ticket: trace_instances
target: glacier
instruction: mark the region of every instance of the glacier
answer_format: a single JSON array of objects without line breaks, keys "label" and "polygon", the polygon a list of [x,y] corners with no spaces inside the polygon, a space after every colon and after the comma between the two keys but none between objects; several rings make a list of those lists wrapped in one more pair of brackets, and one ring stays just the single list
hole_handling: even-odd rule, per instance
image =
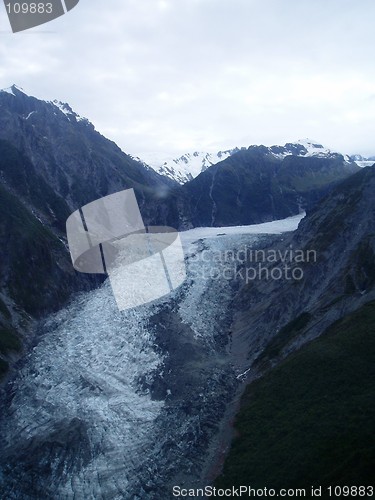
[{"label": "glacier", "polygon": [[168,296],[131,310],[119,312],[108,280],[98,289],[75,296],[67,307],[41,322],[33,347],[22,361],[17,374],[1,393],[2,410],[0,420],[0,483],[3,498],[20,500],[39,499],[110,500],[131,499],[160,500],[170,497],[173,484],[190,485],[202,480],[202,466],[209,442],[217,429],[217,424],[238,382],[238,374],[228,353],[228,331],[231,320],[231,304],[238,285],[220,275],[210,276],[211,259],[199,259],[203,252],[221,252],[244,245],[257,245],[262,235],[280,234],[296,229],[304,214],[283,221],[233,228],[198,228],[181,234],[188,274],[187,282]]}]

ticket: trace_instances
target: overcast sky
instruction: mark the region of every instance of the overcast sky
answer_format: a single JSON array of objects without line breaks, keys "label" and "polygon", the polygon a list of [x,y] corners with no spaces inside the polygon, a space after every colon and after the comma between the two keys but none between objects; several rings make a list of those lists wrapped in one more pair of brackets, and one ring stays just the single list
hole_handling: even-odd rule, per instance
[{"label": "overcast sky", "polygon": [[308,136],[334,149],[347,153],[375,154],[375,0],[80,0],[78,6],[62,17],[36,29],[17,34],[11,33],[3,2],[0,9],[0,88],[16,83],[28,93],[47,100],[58,99],[69,103],[77,113],[87,117],[100,132],[116,142],[126,152],[139,155],[154,151],[172,155],[194,150],[216,150],[253,144],[281,144]]}]

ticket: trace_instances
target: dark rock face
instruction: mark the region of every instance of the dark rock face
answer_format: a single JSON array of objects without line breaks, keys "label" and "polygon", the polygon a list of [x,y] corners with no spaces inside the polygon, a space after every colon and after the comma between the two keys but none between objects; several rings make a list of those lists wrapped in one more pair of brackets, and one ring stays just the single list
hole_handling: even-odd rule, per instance
[{"label": "dark rock face", "polygon": [[187,184],[183,188],[190,196],[191,219],[194,226],[216,226],[253,224],[287,217],[311,206],[340,181],[358,171],[359,167],[351,162],[347,162],[342,155],[332,154],[327,157],[306,157],[296,156],[302,152],[297,148],[294,155],[292,149],[290,155],[279,159],[273,155],[279,153],[263,146],[252,146],[247,150],[241,151],[209,169]]},{"label": "dark rock face", "polygon": [[27,157],[40,176],[54,193],[65,200],[67,207],[72,211],[93,200],[124,189],[134,188],[139,203],[144,209],[146,223],[169,223],[176,226],[177,221],[174,213],[170,213],[166,210],[155,210],[155,205],[166,197],[175,184],[171,180],[165,179],[152,170],[147,168],[124,153],[111,141],[99,134],[88,120],[80,118],[67,104],[47,102],[28,96],[15,87],[11,87],[13,94],[0,92],[0,138],[9,142]]}]

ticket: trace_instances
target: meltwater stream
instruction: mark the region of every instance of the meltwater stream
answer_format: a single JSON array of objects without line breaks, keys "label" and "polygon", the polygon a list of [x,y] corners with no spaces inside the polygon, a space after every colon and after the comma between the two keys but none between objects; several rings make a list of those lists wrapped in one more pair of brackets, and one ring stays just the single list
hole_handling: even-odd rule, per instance
[{"label": "meltwater stream", "polygon": [[[99,289],[75,297],[69,306],[49,318],[43,323],[37,344],[24,361],[15,379],[9,383],[1,400],[0,433],[0,497],[9,500],[61,499],[88,500],[123,500],[134,499],[157,500],[171,498],[171,487],[177,480],[190,486],[199,479],[204,452],[237,382],[227,351],[228,327],[230,320],[230,304],[235,292],[234,284],[220,275],[213,278],[208,271],[212,265],[210,259],[199,260],[195,257],[203,252],[223,251],[240,243],[255,244],[258,236],[233,234],[221,235],[191,231],[185,234],[184,241],[188,267],[188,279],[184,286],[158,302],[119,313],[108,281]],[[298,222],[294,221],[289,226],[263,232],[277,232],[294,228]]]}]

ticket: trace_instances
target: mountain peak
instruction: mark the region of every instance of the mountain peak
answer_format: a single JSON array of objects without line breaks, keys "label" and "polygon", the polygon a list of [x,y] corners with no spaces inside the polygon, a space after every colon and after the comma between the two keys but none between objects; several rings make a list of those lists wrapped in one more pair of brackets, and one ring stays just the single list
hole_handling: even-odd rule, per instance
[{"label": "mountain peak", "polygon": [[85,122],[91,125],[88,119],[81,116],[74,111],[68,103],[60,101],[56,99],[52,101],[45,100],[36,98],[26,93],[23,88],[15,84],[11,86],[0,90],[0,93],[4,93],[9,94],[15,97],[19,96],[23,96],[27,98],[35,99],[37,101],[51,105],[60,110],[66,117],[70,119],[74,119],[78,122]]},{"label": "mountain peak", "polygon": [[330,149],[325,147],[319,142],[315,140],[308,138],[304,138],[306,139],[300,139],[295,143],[302,146],[306,149],[308,154],[311,155],[320,155],[318,154],[328,155],[333,153]]},{"label": "mountain peak", "polygon": [[172,157],[166,154],[164,158],[158,155],[143,154],[140,158],[135,158],[142,163],[147,164],[158,173],[171,179],[181,184],[188,182],[210,167],[239,151],[238,147],[230,150],[216,152],[200,151],[187,152],[177,157]]},{"label": "mountain peak", "polygon": [[310,138],[303,138],[297,140],[296,143],[306,146],[318,148],[324,148],[324,147],[320,142]]},{"label": "mountain peak", "polygon": [[303,139],[300,139],[294,142],[287,143],[283,146],[273,146],[268,149],[276,158],[282,159],[290,155],[304,157],[310,157],[331,158],[339,155],[344,157],[345,161],[350,162],[352,161],[348,156],[332,150],[324,146],[318,141],[307,138]]},{"label": "mountain peak", "polygon": [[14,96],[21,93],[21,94],[25,94],[25,91],[20,87],[15,84],[14,83],[11,87],[5,88],[0,90],[0,92],[2,92],[10,94]]}]

